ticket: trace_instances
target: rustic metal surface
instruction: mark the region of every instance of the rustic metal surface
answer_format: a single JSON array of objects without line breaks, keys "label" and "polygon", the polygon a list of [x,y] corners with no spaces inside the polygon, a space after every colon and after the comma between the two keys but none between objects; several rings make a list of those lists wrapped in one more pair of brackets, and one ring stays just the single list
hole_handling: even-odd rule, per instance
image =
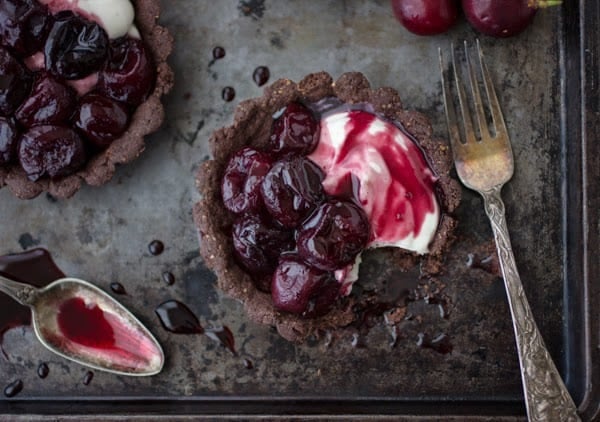
[{"label": "rustic metal surface", "polygon": [[[424,38],[408,34],[392,17],[388,1],[229,1],[165,0],[161,19],[178,41],[171,62],[176,74],[176,87],[166,99],[167,125],[151,137],[147,149],[138,160],[118,170],[113,181],[100,188],[85,187],[70,200],[57,202],[45,196],[29,201],[16,200],[6,189],[0,191],[0,253],[16,252],[39,245],[48,248],[67,275],[93,280],[107,291],[112,281],[120,281],[130,294],[118,298],[155,332],[168,357],[164,372],[152,378],[133,379],[97,372],[89,386],[81,383],[86,369],[53,356],[36,342],[30,329],[17,329],[6,333],[4,347],[9,359],[0,358],[0,387],[19,377],[26,385],[17,399],[49,399],[161,397],[254,396],[407,397],[415,400],[445,398],[465,400],[494,398],[514,402],[515,414],[522,411],[519,373],[511,325],[502,280],[490,273],[466,267],[467,255],[492,239],[480,198],[466,190],[459,212],[460,223],[458,241],[447,258],[447,271],[442,278],[452,302],[449,318],[440,318],[438,306],[417,302],[409,307],[415,318],[408,324],[395,348],[388,347],[388,332],[382,327],[373,330],[365,348],[353,348],[349,337],[327,347],[319,342],[298,346],[290,345],[267,327],[247,322],[240,305],[215,291],[214,278],[199,258],[196,232],[191,217],[191,205],[198,199],[192,179],[196,165],[208,155],[207,140],[212,130],[230,123],[236,102],[262,93],[252,80],[252,71],[259,65],[269,66],[272,81],[280,77],[297,80],[308,73],[325,69],[335,77],[346,71],[362,71],[374,85],[397,88],[406,106],[428,113],[438,136],[446,137],[437,64],[437,46],[448,48],[450,40],[473,40],[476,34],[463,22],[444,36]],[[522,35],[509,40],[481,39],[510,130],[516,163],[516,175],[503,191],[516,259],[537,323],[560,370],[563,365],[563,287],[561,181],[557,26],[559,9],[539,13],[533,26]],[[181,300],[197,313],[205,326],[224,324],[233,329],[239,356],[235,356],[203,336],[172,335],[163,330],[153,312],[157,305],[170,298]],[[454,349],[447,356],[416,346],[418,332],[449,335]],[[155,238],[164,241],[166,248],[162,256],[150,256],[146,245]],[[229,104],[220,98],[224,86],[234,86],[237,98]],[[43,381],[36,376],[38,363],[47,361],[51,374]],[[174,272],[176,283],[167,287],[160,278],[164,270]],[[224,46],[227,56],[212,63],[212,48]],[[250,358],[255,368],[245,369],[242,358]]]}]

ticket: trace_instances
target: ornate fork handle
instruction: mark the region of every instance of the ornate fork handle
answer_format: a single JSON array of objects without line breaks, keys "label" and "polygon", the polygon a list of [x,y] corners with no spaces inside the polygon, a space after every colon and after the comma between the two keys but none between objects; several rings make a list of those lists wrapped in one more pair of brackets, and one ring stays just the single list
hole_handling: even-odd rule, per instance
[{"label": "ornate fork handle", "polygon": [[571,398],[546,347],[536,324],[526,297],[523,288],[517,269],[511,245],[505,217],[505,207],[500,195],[501,186],[497,186],[489,191],[480,193],[484,199],[486,213],[489,217],[495,238],[500,265],[506,288],[508,301],[512,317],[521,372],[527,412],[530,421],[580,421],[575,404]]}]

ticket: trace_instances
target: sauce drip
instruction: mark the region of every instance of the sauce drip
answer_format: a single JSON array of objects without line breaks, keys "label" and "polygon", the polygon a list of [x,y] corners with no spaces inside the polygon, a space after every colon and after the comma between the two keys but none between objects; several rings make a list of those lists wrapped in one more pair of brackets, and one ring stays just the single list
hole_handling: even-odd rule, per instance
[{"label": "sauce drip", "polygon": [[47,364],[46,363],[42,363],[38,366],[37,371],[37,373],[38,377],[42,379],[46,378],[49,374],[49,368]]},{"label": "sauce drip", "polygon": [[[60,278],[66,277],[65,275],[55,264],[47,250],[41,248],[37,248],[21,253],[0,256],[0,274],[15,280],[30,284],[37,287],[43,287]],[[3,334],[8,330],[15,327],[27,325],[31,324],[31,313],[29,308],[18,303],[11,298],[0,292],[0,347]]]}]

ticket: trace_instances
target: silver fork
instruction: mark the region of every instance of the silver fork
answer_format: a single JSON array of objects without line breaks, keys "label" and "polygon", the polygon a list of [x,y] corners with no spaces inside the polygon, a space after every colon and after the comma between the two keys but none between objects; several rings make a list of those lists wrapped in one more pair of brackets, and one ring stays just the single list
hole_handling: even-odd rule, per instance
[{"label": "silver fork", "polygon": [[526,298],[514,258],[505,217],[505,210],[501,195],[501,188],[512,177],[514,169],[512,150],[507,130],[490,75],[485,63],[478,40],[477,47],[481,73],[494,128],[493,136],[489,131],[478,83],[469,58],[469,49],[465,41],[465,59],[469,77],[473,104],[480,138],[476,136],[464,87],[457,69],[454,48],[451,47],[451,59],[459,105],[461,112],[465,140],[461,142],[461,132],[450,90],[450,84],[445,72],[441,48],[439,55],[445,109],[449,133],[457,174],[465,186],[480,193],[484,200],[485,211],[490,220],[495,240],[513,323],[521,372],[527,414],[530,421],[580,421],[576,407],[558,372],[539,331]]}]

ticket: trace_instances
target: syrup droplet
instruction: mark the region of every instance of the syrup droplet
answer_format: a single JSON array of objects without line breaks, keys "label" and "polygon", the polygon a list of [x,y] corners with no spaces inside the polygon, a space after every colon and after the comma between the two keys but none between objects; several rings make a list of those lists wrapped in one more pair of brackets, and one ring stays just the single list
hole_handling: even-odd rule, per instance
[{"label": "syrup droplet", "polygon": [[[0,274],[4,275],[17,281],[28,283],[37,287],[42,287],[57,279],[65,277],[64,273],[55,264],[47,250],[40,248],[36,248],[25,252],[0,256]],[[2,336],[8,329],[16,327],[30,324],[31,320],[31,312],[29,308],[19,304],[17,302],[5,295],[0,295],[0,347],[1,349]]]},{"label": "syrup droplet", "polygon": [[244,367],[249,370],[254,368],[253,362],[249,359],[248,358],[244,358],[243,361]]},{"label": "syrup droplet", "polygon": [[441,354],[446,354],[450,353],[453,349],[450,339],[446,334],[440,334],[432,339],[425,333],[419,333],[418,335],[417,346],[423,348],[428,348],[433,350]]},{"label": "syrup droplet", "polygon": [[154,240],[149,243],[148,248],[149,252],[154,256],[160,255],[164,250],[164,243],[159,240]]},{"label": "syrup droplet", "polygon": [[215,341],[219,343],[224,347],[228,349],[234,356],[238,354],[235,349],[235,340],[232,332],[227,326],[223,326],[223,327],[207,329],[205,333],[208,337]]},{"label": "syrup droplet", "polygon": [[168,285],[173,285],[175,282],[175,278],[173,274],[171,272],[165,271],[164,273],[163,271],[162,277],[163,281]]},{"label": "syrup droplet", "polygon": [[270,71],[268,67],[264,66],[259,66],[254,70],[253,75],[253,79],[255,83],[259,86],[261,86],[265,84],[269,79],[270,75]]},{"label": "syrup droplet", "polygon": [[121,283],[117,282],[114,282],[110,284],[111,291],[112,290],[115,294],[119,294],[122,295],[126,294],[126,291],[124,287]]},{"label": "syrup droplet", "polygon": [[49,373],[49,368],[47,364],[45,363],[40,363],[40,364],[37,369],[37,374],[39,378],[43,379],[47,377]]},{"label": "syrup droplet", "polygon": [[22,380],[18,379],[11,383],[6,386],[4,390],[4,395],[9,398],[13,397],[21,392],[23,388],[23,384]]},{"label": "syrup droplet", "polygon": [[223,88],[222,93],[222,99],[227,102],[228,102],[232,101],[235,97],[235,91],[233,87],[228,87],[230,86]]},{"label": "syrup droplet", "polygon": [[94,372],[91,371],[87,371],[84,376],[82,382],[86,386],[90,384],[94,376]]},{"label": "syrup droplet", "polygon": [[179,334],[202,334],[204,330],[195,314],[184,304],[176,300],[168,300],[160,305],[154,310],[164,328],[168,331]]},{"label": "syrup droplet", "polygon": [[220,46],[217,46],[213,48],[212,54],[214,59],[217,60],[222,58],[225,57],[226,53],[225,49],[224,48]]}]

